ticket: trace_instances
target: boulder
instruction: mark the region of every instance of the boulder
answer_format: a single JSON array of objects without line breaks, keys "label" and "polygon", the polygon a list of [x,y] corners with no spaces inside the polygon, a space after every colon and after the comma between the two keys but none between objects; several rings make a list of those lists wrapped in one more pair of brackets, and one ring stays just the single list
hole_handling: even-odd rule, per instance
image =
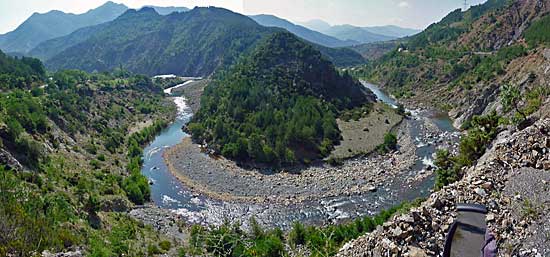
[{"label": "boulder", "polygon": [[7,168],[16,171],[22,171],[23,169],[22,165],[20,164],[18,160],[13,157],[9,152],[1,148],[0,149],[0,164],[7,166],[5,167]]}]

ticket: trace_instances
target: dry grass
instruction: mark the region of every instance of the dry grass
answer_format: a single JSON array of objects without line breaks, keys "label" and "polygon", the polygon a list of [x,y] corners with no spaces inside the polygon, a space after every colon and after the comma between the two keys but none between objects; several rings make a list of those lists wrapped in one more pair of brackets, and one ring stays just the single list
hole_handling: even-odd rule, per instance
[{"label": "dry grass", "polygon": [[383,143],[383,139],[385,134],[402,121],[403,117],[390,107],[381,103],[377,103],[367,117],[359,119],[358,121],[351,120],[347,122],[339,119],[337,121],[339,128],[342,132],[343,140],[334,149],[329,158],[334,158],[343,159],[371,152],[376,149],[377,146]]}]

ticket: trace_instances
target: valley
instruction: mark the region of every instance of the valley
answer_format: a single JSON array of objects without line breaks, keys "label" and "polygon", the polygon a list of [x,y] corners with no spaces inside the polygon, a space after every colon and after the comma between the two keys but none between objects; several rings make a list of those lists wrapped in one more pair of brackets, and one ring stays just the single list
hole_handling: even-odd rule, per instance
[{"label": "valley", "polygon": [[[240,10],[223,3],[223,8],[200,3],[195,8],[147,5],[131,10],[128,0],[113,2],[76,14],[55,10],[40,14],[40,4],[32,5],[24,1],[22,9],[13,8],[13,12],[28,19],[0,38],[0,256],[82,257],[141,256],[275,257],[330,256],[443,256],[448,252],[483,252],[483,256],[549,256],[548,237],[550,143],[550,4],[542,0],[489,0],[457,10],[454,3],[442,2],[433,8],[448,14],[439,21],[433,9],[416,10],[426,3],[341,1],[325,5],[304,0],[292,4],[302,15],[252,0]],[[426,28],[422,31],[393,25],[375,26],[371,24],[401,24]],[[83,2],[75,1],[68,6],[84,8]]]},{"label": "valley", "polygon": [[[184,103],[195,100],[189,97],[200,97],[185,94],[173,99],[179,105],[177,119],[152,142],[144,151],[142,171],[152,182],[152,200],[157,206],[171,210],[173,214],[187,222],[205,225],[221,225],[225,221],[238,222],[247,227],[250,218],[255,217],[259,224],[265,227],[277,227],[289,229],[295,220],[312,225],[324,225],[332,223],[340,223],[376,213],[405,201],[411,201],[429,194],[433,181],[433,156],[435,149],[451,142],[458,142],[459,133],[454,130],[448,119],[435,116],[424,110],[415,110],[412,115],[401,122],[393,129],[398,135],[399,148],[397,152],[383,155],[371,154],[344,161],[342,165],[335,167],[321,163],[305,168],[299,168],[277,172],[269,169],[259,170],[244,169],[227,160],[204,153],[181,129],[190,119],[193,110]],[[383,104],[395,105],[397,103],[375,86],[365,83],[366,87],[372,89]],[[186,86],[181,86],[184,92]]]}]

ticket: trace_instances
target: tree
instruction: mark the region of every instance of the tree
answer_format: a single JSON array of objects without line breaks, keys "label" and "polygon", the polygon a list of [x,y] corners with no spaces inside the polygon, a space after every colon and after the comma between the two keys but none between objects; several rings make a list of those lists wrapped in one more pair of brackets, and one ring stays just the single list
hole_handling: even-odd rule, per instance
[{"label": "tree", "polygon": [[516,87],[511,85],[504,85],[502,88],[500,96],[501,98],[501,104],[502,104],[505,111],[510,111],[512,108],[523,117],[524,120],[527,120],[527,116],[524,112],[520,110],[519,105],[520,100],[521,102],[521,94],[520,90]]}]

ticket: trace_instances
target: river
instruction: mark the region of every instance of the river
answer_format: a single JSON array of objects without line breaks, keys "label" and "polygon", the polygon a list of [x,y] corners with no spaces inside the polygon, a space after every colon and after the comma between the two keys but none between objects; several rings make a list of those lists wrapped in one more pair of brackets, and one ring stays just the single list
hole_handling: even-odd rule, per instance
[{"label": "river", "polygon": [[[381,186],[380,190],[367,194],[326,198],[321,200],[306,202],[299,205],[269,205],[225,202],[208,198],[191,191],[173,176],[168,169],[162,156],[165,149],[179,143],[184,138],[189,136],[181,130],[182,126],[189,121],[192,115],[191,109],[187,105],[184,97],[176,96],[172,98],[178,107],[178,114],[176,120],[159,134],[144,150],[142,172],[152,182],[151,189],[152,201],[159,207],[169,209],[181,215],[190,223],[197,223],[205,225],[213,225],[220,224],[226,220],[233,221],[239,221],[246,225],[249,218],[254,216],[263,226],[287,228],[295,221],[318,225],[346,220],[357,217],[374,214],[382,209],[391,207],[403,201],[428,196],[434,182],[434,176],[432,175],[412,184],[406,184],[405,180],[424,172],[428,166],[432,164],[432,156],[436,149],[435,143],[436,139],[431,140],[426,136],[421,136],[422,131],[423,117],[419,112],[413,111],[412,118],[408,119],[410,123],[410,132],[415,140],[417,157],[414,166],[405,176],[398,176],[390,183]],[[442,132],[450,134],[458,134],[452,126],[452,122],[444,115],[429,117]],[[373,84],[363,83],[376,94],[379,100],[396,107],[397,102]]]}]

